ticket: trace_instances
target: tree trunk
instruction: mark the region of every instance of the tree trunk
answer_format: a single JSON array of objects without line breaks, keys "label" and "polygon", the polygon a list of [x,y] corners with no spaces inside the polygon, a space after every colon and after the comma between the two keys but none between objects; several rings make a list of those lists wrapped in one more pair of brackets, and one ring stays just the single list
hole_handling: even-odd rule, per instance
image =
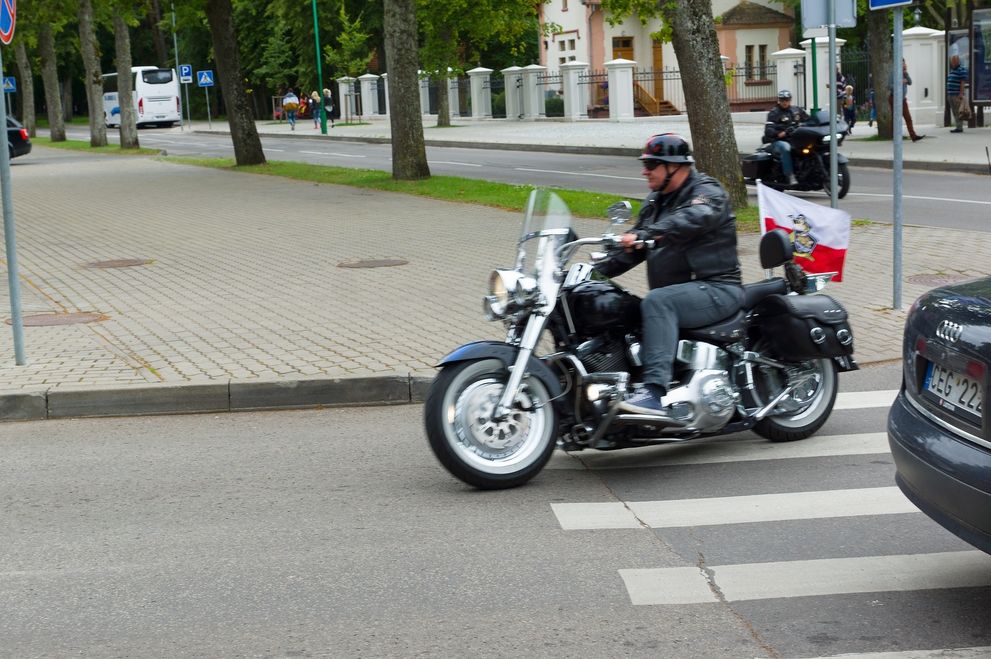
[{"label": "tree trunk", "polygon": [[[892,64],[893,50],[891,34],[892,26],[890,11],[868,11],[867,22],[868,34],[867,38],[871,53],[870,65],[879,138],[892,140],[893,134],[892,109],[889,103],[889,88],[892,77]],[[894,11],[901,11],[901,7],[896,7]]]},{"label": "tree trunk", "polygon": [[39,28],[38,39],[38,44],[42,67],[42,77],[44,88],[48,121],[50,128],[50,138],[52,142],[66,141],[66,138],[58,77],[56,56],[54,50],[54,40],[50,24],[44,24]]},{"label": "tree trunk", "polygon": [[64,122],[70,123],[74,117],[73,99],[72,84],[73,80],[72,75],[67,73],[63,79],[61,87]]},{"label": "tree trunk", "polygon": [[746,207],[748,203],[746,187],[743,182],[733,124],[731,117],[710,0],[682,0],[669,15],[672,27],[672,42],[680,67],[684,90],[686,110],[694,143],[693,148],[698,169],[716,178],[726,189],[735,208]]},{"label": "tree trunk", "polygon": [[120,111],[120,148],[125,149],[136,149],[140,148],[137,130],[132,77],[131,71],[132,63],[130,46],[129,29],[123,17],[119,12],[115,12],[113,19],[115,38],[116,64],[118,83],[118,103]]},{"label": "tree trunk", "polygon": [[437,122],[436,127],[451,127],[450,107],[449,80],[447,77],[440,77],[435,79],[437,83]]},{"label": "tree trunk", "polygon": [[84,84],[89,112],[90,143],[92,147],[107,146],[107,138],[102,99],[102,81],[99,54],[99,44],[96,37],[93,15],[92,0],[80,0],[78,8],[80,47],[84,68]]},{"label": "tree trunk", "polygon": [[244,83],[245,79],[240,62],[236,35],[233,21],[231,0],[207,0],[206,11],[211,32],[218,71],[218,77],[226,109],[237,166],[264,164],[266,161],[251,108],[251,101]]},{"label": "tree trunk", "polygon": [[146,18],[147,24],[151,32],[154,47],[159,67],[166,68],[171,68],[164,34],[160,27],[162,16],[159,0],[151,0],[149,4],[150,12]]},{"label": "tree trunk", "polygon": [[389,75],[389,107],[391,135],[393,178],[399,180],[416,180],[430,177],[425,150],[419,95],[419,84],[415,54],[418,50],[415,0],[384,0],[384,22],[383,33],[387,60],[390,64]]},{"label": "tree trunk", "polygon": [[21,122],[27,130],[30,137],[36,137],[36,116],[33,81],[33,73],[30,61],[24,43],[24,39],[19,39],[15,45],[15,56],[20,76]]}]

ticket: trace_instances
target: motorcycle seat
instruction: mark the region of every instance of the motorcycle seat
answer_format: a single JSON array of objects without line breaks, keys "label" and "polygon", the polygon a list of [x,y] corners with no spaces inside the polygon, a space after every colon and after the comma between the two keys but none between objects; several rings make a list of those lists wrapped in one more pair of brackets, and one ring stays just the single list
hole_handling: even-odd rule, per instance
[{"label": "motorcycle seat", "polygon": [[712,343],[733,343],[742,339],[744,335],[746,313],[742,308],[733,315],[714,324],[698,328],[681,328],[680,333],[680,338],[688,340],[694,340]]},{"label": "motorcycle seat", "polygon": [[779,294],[787,294],[788,290],[788,285],[786,280],[781,277],[775,277],[771,279],[753,283],[744,284],[744,296],[743,309],[748,310],[752,309],[760,302],[770,295]]}]

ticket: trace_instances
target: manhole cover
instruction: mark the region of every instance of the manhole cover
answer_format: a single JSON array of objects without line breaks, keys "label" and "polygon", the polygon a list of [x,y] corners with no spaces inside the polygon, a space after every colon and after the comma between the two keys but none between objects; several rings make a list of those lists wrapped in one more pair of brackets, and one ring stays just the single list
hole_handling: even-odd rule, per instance
[{"label": "manhole cover", "polygon": [[408,264],[408,261],[400,259],[379,259],[377,260],[365,260],[350,262],[339,263],[337,267],[348,268],[374,268],[399,266]]},{"label": "manhole cover", "polygon": [[921,274],[911,275],[906,278],[908,282],[931,287],[935,287],[953,284],[972,279],[974,277],[959,274],[935,273],[919,273]]},{"label": "manhole cover", "polygon": [[[108,319],[108,316],[99,313],[89,312],[80,312],[76,313],[64,313],[42,314],[34,315],[23,317],[22,322],[24,326],[54,326],[96,322],[100,322]],[[12,320],[7,318],[6,322],[8,325],[12,324]]]},{"label": "manhole cover", "polygon": [[139,266],[151,264],[153,260],[143,259],[118,259],[116,260],[112,260],[93,262],[87,264],[87,267],[94,268],[119,268]]}]

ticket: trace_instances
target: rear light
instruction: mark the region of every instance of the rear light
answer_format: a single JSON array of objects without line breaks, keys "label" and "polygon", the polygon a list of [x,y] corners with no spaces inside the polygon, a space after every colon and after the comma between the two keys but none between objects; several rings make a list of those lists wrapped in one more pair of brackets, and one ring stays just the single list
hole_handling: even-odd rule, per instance
[{"label": "rear light", "polygon": [[926,341],[924,337],[921,336],[917,338],[915,347],[917,354],[924,357],[926,354],[926,349],[927,345]]},{"label": "rear light", "polygon": [[967,362],[966,373],[972,380],[983,381],[985,374],[985,367],[983,363],[974,360]]},{"label": "rear light", "polygon": [[180,100],[178,96],[176,98],[176,109],[177,113],[180,113]]},{"label": "rear light", "polygon": [[19,132],[22,140],[27,141],[28,141],[29,137],[28,132],[25,128],[21,128]]},{"label": "rear light", "polygon": [[144,110],[144,106],[143,97],[139,98],[138,105],[138,111],[139,115],[143,115]]}]

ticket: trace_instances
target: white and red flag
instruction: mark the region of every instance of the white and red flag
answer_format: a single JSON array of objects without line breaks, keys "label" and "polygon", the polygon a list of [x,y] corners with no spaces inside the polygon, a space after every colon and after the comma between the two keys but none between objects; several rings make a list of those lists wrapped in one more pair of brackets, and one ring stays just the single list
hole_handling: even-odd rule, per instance
[{"label": "white and red flag", "polygon": [[848,212],[823,206],[769,188],[758,181],[758,207],[762,234],[777,228],[790,232],[794,248],[794,260],[803,270],[811,274],[835,272],[834,281],[842,281],[842,270],[850,236],[851,219]]}]

